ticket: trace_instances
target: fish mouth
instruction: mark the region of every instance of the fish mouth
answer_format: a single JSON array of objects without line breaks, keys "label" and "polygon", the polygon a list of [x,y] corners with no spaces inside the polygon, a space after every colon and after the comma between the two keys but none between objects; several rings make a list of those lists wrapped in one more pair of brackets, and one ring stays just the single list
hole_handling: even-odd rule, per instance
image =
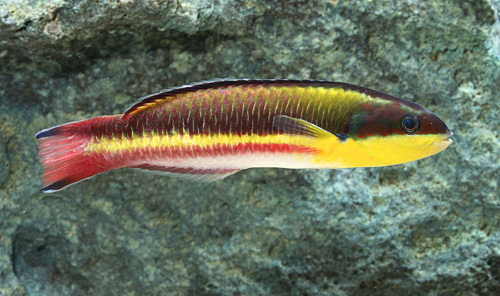
[{"label": "fish mouth", "polygon": [[442,140],[434,143],[432,144],[435,148],[436,147],[441,150],[441,151],[445,149],[453,143],[453,140],[451,139],[451,135],[452,137],[454,133],[450,130],[447,130]]},{"label": "fish mouth", "polygon": [[455,134],[450,130],[448,129],[445,135],[445,137],[444,141],[449,142],[449,144],[450,144],[454,141],[450,138]]}]

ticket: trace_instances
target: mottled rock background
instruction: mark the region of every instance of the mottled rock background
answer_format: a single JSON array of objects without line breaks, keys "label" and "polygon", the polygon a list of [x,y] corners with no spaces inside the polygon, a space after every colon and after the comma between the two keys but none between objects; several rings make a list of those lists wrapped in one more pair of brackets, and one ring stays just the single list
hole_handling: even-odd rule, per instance
[{"label": "mottled rock background", "polygon": [[[239,1],[75,0],[0,0],[0,295],[500,295],[500,160],[500,29],[498,0],[380,1],[336,0]],[[409,164],[383,168],[320,171],[310,170],[255,169],[246,171],[214,184],[196,184],[124,169],[104,174],[54,194],[39,193],[42,177],[34,134],[42,128],[104,114],[119,113],[141,96],[172,86],[220,77],[322,79],[344,81],[375,88],[414,101],[438,113],[455,132],[455,143],[442,154]]]}]

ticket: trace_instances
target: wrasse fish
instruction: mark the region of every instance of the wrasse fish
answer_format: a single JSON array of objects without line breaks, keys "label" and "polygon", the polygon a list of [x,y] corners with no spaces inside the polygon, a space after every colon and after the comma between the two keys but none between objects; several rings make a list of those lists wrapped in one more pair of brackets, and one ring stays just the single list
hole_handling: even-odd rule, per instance
[{"label": "wrasse fish", "polygon": [[97,174],[122,167],[137,168],[195,180],[210,181],[221,179],[243,169],[258,167],[303,168],[344,168],[386,166],[409,162],[433,155],[447,148],[452,142],[452,133],[439,117],[417,104],[374,90],[346,83],[309,80],[241,80],[226,79],[199,83],[169,89],[142,98],[122,114],[97,117],[81,121],[68,123],[40,131],[36,136],[39,142],[39,155],[44,168],[43,192],[53,192]]}]

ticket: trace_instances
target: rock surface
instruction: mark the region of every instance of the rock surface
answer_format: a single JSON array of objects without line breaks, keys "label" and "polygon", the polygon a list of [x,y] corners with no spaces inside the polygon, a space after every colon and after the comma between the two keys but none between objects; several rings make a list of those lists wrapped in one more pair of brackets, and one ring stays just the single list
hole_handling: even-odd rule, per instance
[{"label": "rock surface", "polygon": [[[0,259],[0,295],[500,295],[500,201],[498,185],[500,178],[500,87],[500,1],[462,1],[353,1],[190,1],[122,0],[118,1],[0,0]],[[416,102],[439,114],[455,132],[455,143],[442,154],[413,163],[393,167],[328,171],[264,169],[249,170],[212,184],[195,184],[128,170],[113,171],[50,195],[40,193],[42,168],[38,161],[35,134],[38,130],[70,121],[120,112],[137,98],[164,88],[219,77],[324,79],[346,81],[378,89]]]}]

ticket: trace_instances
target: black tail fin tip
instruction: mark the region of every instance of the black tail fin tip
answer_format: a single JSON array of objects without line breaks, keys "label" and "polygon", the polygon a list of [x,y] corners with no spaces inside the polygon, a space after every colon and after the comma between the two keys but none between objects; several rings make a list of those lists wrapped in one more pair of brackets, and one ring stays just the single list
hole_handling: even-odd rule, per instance
[{"label": "black tail fin tip", "polygon": [[36,140],[37,139],[53,136],[57,135],[61,133],[61,129],[58,127],[54,127],[52,128],[43,130],[39,132],[35,135]]},{"label": "black tail fin tip", "polygon": [[50,193],[58,191],[62,189],[72,183],[72,181],[68,179],[65,179],[58,181],[51,184],[41,189],[42,192],[46,193]]}]

